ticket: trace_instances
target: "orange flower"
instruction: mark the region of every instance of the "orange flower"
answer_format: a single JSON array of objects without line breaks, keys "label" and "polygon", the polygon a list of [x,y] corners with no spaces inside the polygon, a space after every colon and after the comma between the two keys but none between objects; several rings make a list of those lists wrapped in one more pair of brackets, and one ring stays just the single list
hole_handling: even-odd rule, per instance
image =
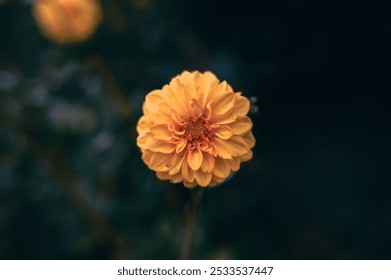
[{"label": "orange flower", "polygon": [[35,0],[33,8],[33,14],[43,34],[51,40],[59,44],[70,44],[82,42],[90,37],[94,32],[101,20],[102,14],[99,3],[95,0]]},{"label": "orange flower", "polygon": [[255,140],[251,131],[252,125],[251,119],[247,116],[250,106],[249,100],[240,93],[236,93],[225,81],[221,82],[210,72],[200,73],[196,71],[191,73],[186,71],[171,80],[170,85],[166,85],[160,90],[154,90],[147,95],[143,107],[143,115],[138,122],[137,129],[138,133],[137,144],[142,152],[142,158],[149,168],[156,171],[158,178],[176,183],[183,182],[185,186],[191,188],[199,185],[203,187],[212,186],[224,181],[231,173],[237,171],[241,163],[252,158],[252,149],[255,144]]}]

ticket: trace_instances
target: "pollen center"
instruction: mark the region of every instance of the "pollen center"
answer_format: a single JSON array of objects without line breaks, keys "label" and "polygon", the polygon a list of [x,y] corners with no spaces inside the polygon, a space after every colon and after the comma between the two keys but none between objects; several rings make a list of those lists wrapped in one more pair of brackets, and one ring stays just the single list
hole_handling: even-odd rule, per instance
[{"label": "pollen center", "polygon": [[191,119],[183,125],[184,131],[185,129],[184,137],[185,137],[187,141],[192,142],[205,140],[204,139],[211,136],[211,133],[209,129],[209,125],[208,122],[201,117],[202,118]]}]

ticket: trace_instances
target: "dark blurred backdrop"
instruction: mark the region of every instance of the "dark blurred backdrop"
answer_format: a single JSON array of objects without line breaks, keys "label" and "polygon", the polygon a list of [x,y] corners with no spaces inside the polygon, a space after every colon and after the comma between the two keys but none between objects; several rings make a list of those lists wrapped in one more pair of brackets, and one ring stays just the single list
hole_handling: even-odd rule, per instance
[{"label": "dark blurred backdrop", "polygon": [[102,1],[104,19],[94,36],[85,42],[70,46],[57,46],[42,36],[31,14],[31,1],[0,0],[0,259],[101,259],[124,258],[149,259],[174,259],[178,257],[183,231],[181,224],[191,192],[180,185],[170,186],[158,181],[142,162],[136,143],[136,123],[141,114],[142,102],[148,92],[161,87],[184,70],[210,70],[248,97],[257,97],[258,113],[252,115],[257,143],[252,160],[244,165],[230,181],[219,187],[206,190],[200,209],[193,259],[391,259],[391,198],[389,110],[389,50],[390,25],[384,8],[362,6],[358,3],[320,1],[237,1],[111,0]]}]

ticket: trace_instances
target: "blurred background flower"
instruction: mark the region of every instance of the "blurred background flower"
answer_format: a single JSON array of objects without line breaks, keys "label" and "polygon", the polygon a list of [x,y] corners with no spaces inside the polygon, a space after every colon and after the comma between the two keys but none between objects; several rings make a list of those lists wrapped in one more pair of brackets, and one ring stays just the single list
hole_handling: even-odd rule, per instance
[{"label": "blurred background flower", "polygon": [[35,0],[33,3],[33,11],[34,17],[42,32],[47,38],[59,44],[69,44],[82,42],[90,37],[94,32],[101,20],[102,14],[98,0]]},{"label": "blurred background flower", "polygon": [[251,116],[254,124],[252,130],[257,141],[252,159],[221,187],[205,189],[195,230],[194,258],[287,259],[335,258],[340,259],[391,258],[391,213],[389,107],[388,72],[381,67],[388,64],[389,42],[388,9],[376,9],[376,17],[368,6],[352,5],[342,2],[292,1],[148,0],[101,0],[102,20],[91,36],[77,43],[62,45],[44,37],[32,11],[37,2],[30,0],[0,0],[0,259],[107,259],[118,258],[157,259],[178,258],[185,229],[184,221],[190,206],[190,190],[180,186],[173,187],[159,181],[143,162],[136,141],[136,126],[146,94],[161,86],[183,70],[211,71],[221,80],[227,80],[235,90],[257,98],[258,113]]}]

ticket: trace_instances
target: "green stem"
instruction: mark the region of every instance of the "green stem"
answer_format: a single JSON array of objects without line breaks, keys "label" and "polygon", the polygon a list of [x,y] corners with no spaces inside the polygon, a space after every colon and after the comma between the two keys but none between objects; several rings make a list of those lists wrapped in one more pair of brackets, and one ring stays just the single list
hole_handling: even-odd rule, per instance
[{"label": "green stem", "polygon": [[204,188],[198,186],[193,192],[191,201],[186,207],[186,217],[184,233],[179,256],[179,259],[191,259],[192,257],[195,238],[195,234],[197,221],[197,213],[199,209],[199,206],[203,196]]}]

